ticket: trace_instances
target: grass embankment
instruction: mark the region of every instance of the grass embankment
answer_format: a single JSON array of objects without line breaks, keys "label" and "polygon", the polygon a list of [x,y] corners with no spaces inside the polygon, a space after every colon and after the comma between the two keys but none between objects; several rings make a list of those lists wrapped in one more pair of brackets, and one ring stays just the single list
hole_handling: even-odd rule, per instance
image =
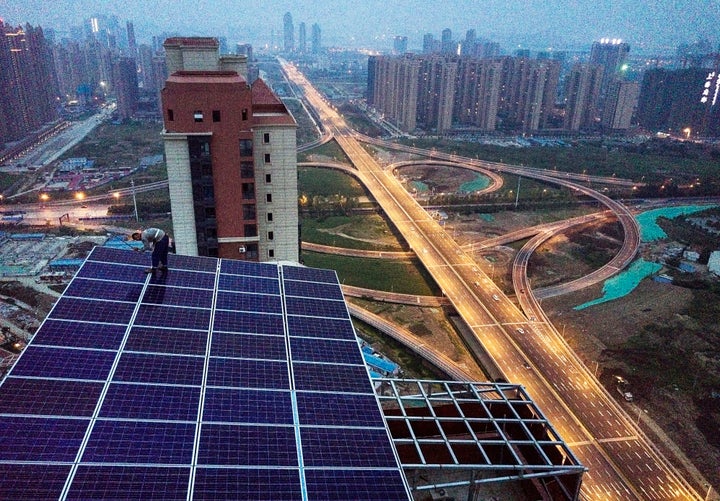
[{"label": "grass embankment", "polygon": [[368,259],[310,252],[303,251],[302,255],[304,264],[311,267],[332,269],[337,272],[342,284],[397,293],[423,295],[434,295],[438,293],[430,277],[418,261],[414,260],[409,261]]}]

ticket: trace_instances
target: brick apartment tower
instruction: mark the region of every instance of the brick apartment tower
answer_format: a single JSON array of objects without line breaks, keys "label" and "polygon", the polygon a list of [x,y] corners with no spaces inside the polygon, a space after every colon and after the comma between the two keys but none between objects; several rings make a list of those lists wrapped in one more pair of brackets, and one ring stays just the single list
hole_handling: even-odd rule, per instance
[{"label": "brick apartment tower", "polygon": [[219,57],[219,42],[214,38],[169,38],[164,42],[169,76],[161,93],[164,124],[163,135],[168,174],[175,243],[178,254],[259,261],[299,261],[299,241],[296,144],[296,122],[283,104],[262,80],[258,79],[250,86],[247,82],[247,61],[245,56],[231,55]]}]

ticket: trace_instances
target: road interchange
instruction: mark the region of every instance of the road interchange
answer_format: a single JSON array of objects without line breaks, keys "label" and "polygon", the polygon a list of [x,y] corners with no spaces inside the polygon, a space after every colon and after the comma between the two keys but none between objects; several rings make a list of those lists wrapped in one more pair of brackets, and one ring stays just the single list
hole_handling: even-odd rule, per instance
[{"label": "road interchange", "polygon": [[[289,79],[302,88],[308,103],[314,107],[326,131],[330,132],[358,171],[358,176],[428,270],[471,330],[475,339],[496,362],[508,380],[521,383],[589,471],[585,476],[581,496],[586,499],[701,499],[697,493],[637,427],[633,421],[600,384],[564,342],[548,321],[530,321],[477,266],[474,262],[415,201],[392,174],[381,168],[356,139],[356,134],[294,67],[285,63],[283,67]],[[625,232],[624,244],[611,263],[617,269],[622,269],[636,255],[640,232],[634,218],[624,206],[595,191],[565,179],[520,167],[473,160],[480,166],[558,184],[598,200],[615,212]],[[440,155],[440,159],[452,161],[459,159],[456,155]],[[462,157],[463,162],[474,161]]]}]

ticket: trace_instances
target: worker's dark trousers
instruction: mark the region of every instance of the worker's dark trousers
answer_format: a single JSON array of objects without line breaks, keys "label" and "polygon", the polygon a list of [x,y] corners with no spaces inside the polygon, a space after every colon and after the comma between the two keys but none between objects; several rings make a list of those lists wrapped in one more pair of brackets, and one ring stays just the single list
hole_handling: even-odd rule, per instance
[{"label": "worker's dark trousers", "polygon": [[161,262],[163,266],[167,266],[168,253],[169,249],[169,238],[167,234],[156,243],[155,243],[153,247],[152,258],[152,267],[157,268]]}]

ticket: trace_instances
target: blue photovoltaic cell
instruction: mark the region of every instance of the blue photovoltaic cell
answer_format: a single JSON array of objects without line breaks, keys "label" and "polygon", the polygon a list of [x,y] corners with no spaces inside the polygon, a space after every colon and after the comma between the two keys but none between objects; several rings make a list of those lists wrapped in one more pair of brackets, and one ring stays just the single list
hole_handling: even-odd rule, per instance
[{"label": "blue photovoltaic cell", "polygon": [[204,363],[204,358],[200,357],[180,356],[128,353],[123,353],[120,360],[114,376],[114,381],[187,385],[201,385]]},{"label": "blue photovoltaic cell", "polygon": [[22,416],[4,416],[0,428],[0,443],[5,444],[0,449],[0,461],[41,461],[70,462],[74,461],[90,421],[83,419],[37,418]]},{"label": "blue photovoltaic cell", "polygon": [[63,297],[58,300],[50,314],[50,318],[75,320],[76,321],[101,322],[104,323],[128,323],[135,308],[135,303],[99,301],[68,298]]},{"label": "blue photovoltaic cell", "polygon": [[278,279],[261,278],[256,278],[244,276],[221,274],[219,280],[218,289],[228,291],[241,292],[260,293],[278,295],[280,292]]},{"label": "blue photovoltaic cell", "polygon": [[210,308],[212,305],[213,291],[206,289],[200,289],[162,286],[158,285],[149,285],[142,298],[143,303],[180,306],[191,306],[205,308]]},{"label": "blue photovoltaic cell", "polygon": [[124,325],[112,325],[83,322],[77,322],[69,320],[61,320],[47,319],[35,335],[32,342],[33,346],[44,345],[101,349],[109,349],[118,350],[128,326]]},{"label": "blue photovoltaic cell", "polygon": [[265,334],[284,335],[283,319],[282,315],[253,313],[247,312],[236,312],[224,310],[216,310],[213,325],[213,330],[231,332]]},{"label": "blue photovoltaic cell", "polygon": [[310,282],[321,282],[333,284],[337,284],[338,282],[336,273],[334,270],[310,268],[298,266],[283,266],[283,279],[300,280]]},{"label": "blue photovoltaic cell", "polygon": [[216,309],[227,310],[272,313],[282,313],[282,303],[281,296],[277,295],[238,293],[228,292],[218,292],[216,304]]},{"label": "blue photovoltaic cell", "polygon": [[71,296],[81,298],[85,298],[102,299],[110,301],[115,301],[136,302],[140,296],[144,285],[137,283],[110,282],[99,280],[94,280],[77,278],[70,283],[64,293],[65,298]]},{"label": "blue photovoltaic cell", "polygon": [[177,464],[189,464],[191,460],[196,427],[195,423],[179,423],[128,421],[111,421],[99,420],[95,423],[81,460],[84,463]]},{"label": "blue photovoltaic cell", "polygon": [[195,257],[176,254],[170,254],[168,257],[168,264],[171,269],[177,269],[215,273],[217,269],[218,259],[209,257]]},{"label": "blue photovoltaic cell", "polygon": [[38,379],[30,379],[9,377],[0,388],[0,414],[5,413],[54,416],[92,416],[104,384],[100,382],[96,383],[64,380]]},{"label": "blue photovoltaic cell", "polygon": [[264,426],[203,424],[201,429],[200,442],[198,453],[198,464],[205,465],[291,466],[296,466],[298,461],[294,428],[290,426]]},{"label": "blue photovoltaic cell", "polygon": [[332,340],[312,338],[306,338],[290,337],[290,343],[293,361],[302,361],[331,363],[354,364],[361,365],[364,363],[357,343],[356,341]]},{"label": "blue photovoltaic cell", "polygon": [[255,277],[265,277],[278,278],[277,266],[268,266],[264,264],[237,260],[228,260],[226,259],[221,261],[221,274],[245,275]]},{"label": "blue photovoltaic cell", "polygon": [[211,310],[195,308],[163,306],[143,304],[139,309],[133,324],[154,327],[166,327],[183,329],[206,330],[209,328]]},{"label": "blue photovoltaic cell", "polygon": [[87,499],[138,500],[186,500],[190,474],[190,467],[156,467],[134,466],[94,466],[80,465],[73,479],[68,495],[68,499]]},{"label": "blue photovoltaic cell", "polygon": [[200,395],[200,389],[196,387],[128,384],[111,384],[103,402],[100,412],[100,417],[134,419],[192,421],[197,421]]},{"label": "blue photovoltaic cell", "polygon": [[0,464],[0,500],[36,500],[59,499],[71,467],[70,465],[26,464]]},{"label": "blue photovoltaic cell", "polygon": [[207,382],[209,386],[241,387],[265,389],[289,389],[288,369],[287,362],[262,361],[218,358],[210,358]]},{"label": "blue photovoltaic cell", "polygon": [[206,351],[208,334],[207,330],[203,331],[195,330],[197,331],[165,328],[139,327],[133,327],[130,332],[128,338],[124,347],[124,351],[133,351],[157,353],[199,355],[204,355]]},{"label": "blue photovoltaic cell", "polygon": [[[153,285],[161,285],[175,287],[182,287],[204,289],[214,289],[215,283],[215,274],[211,273],[185,271],[184,270],[171,270],[166,273],[156,273],[151,276],[149,283]],[[143,273],[146,278],[148,276]]]},{"label": "blue photovoltaic cell", "polygon": [[324,428],[311,426],[301,428],[301,439],[303,452],[304,464],[309,467],[317,466],[328,467],[355,467],[359,468],[368,467],[378,468],[385,467],[390,468],[398,466],[385,429],[368,428],[354,432],[350,432],[345,428]]},{"label": "blue photovoltaic cell", "polygon": [[341,289],[337,283],[327,283],[307,282],[292,280],[284,280],[284,287],[286,296],[297,296],[313,298],[318,298],[340,300],[344,299]]},{"label": "blue photovoltaic cell", "polygon": [[305,469],[305,476],[308,495],[308,499],[325,499],[342,500],[357,499],[370,500],[374,499],[381,500],[411,500],[399,469],[395,468],[386,470],[321,470]]},{"label": "blue photovoltaic cell", "polygon": [[207,388],[205,396],[203,422],[251,423],[262,424],[293,424],[292,402],[290,392],[286,391],[252,390],[244,390],[220,388]]},{"label": "blue photovoltaic cell", "polygon": [[115,352],[61,348],[39,347],[29,345],[12,370],[12,376],[29,376],[53,378],[99,380],[106,380],[116,356]]},{"label": "blue photovoltaic cell", "polygon": [[297,396],[298,412],[301,425],[330,426],[355,426],[378,427],[384,430],[385,424],[376,400],[375,396],[371,394],[360,395],[354,394],[342,394],[298,392]]},{"label": "blue photovoltaic cell", "polygon": [[114,249],[106,247],[95,246],[87,259],[89,261],[94,261],[105,262],[115,264],[132,264],[142,266],[144,266],[146,262],[149,262],[149,255],[136,252],[129,247],[126,249]]},{"label": "blue photovoltaic cell", "polygon": [[[203,500],[210,499],[227,500],[231,499],[246,500],[299,501],[303,499],[300,484],[299,473],[297,469],[251,469],[198,467],[195,476],[194,499]],[[319,497],[311,499],[324,499]],[[344,499],[352,499],[348,497]]]},{"label": "blue photovoltaic cell", "polygon": [[369,377],[365,366],[347,365],[315,364],[294,362],[293,371],[296,389],[301,390],[316,391],[368,393],[373,390],[369,382]]},{"label": "blue photovoltaic cell", "polygon": [[211,356],[220,357],[249,358],[254,358],[285,361],[287,358],[285,338],[281,336],[258,335],[246,334],[237,334],[214,332],[212,339]]},{"label": "blue photovoltaic cell", "polygon": [[350,319],[339,319],[311,318],[288,315],[287,320],[289,328],[289,336],[315,337],[333,339],[356,340],[355,332]]},{"label": "blue photovoltaic cell", "polygon": [[[72,464],[79,456],[79,465],[66,494],[68,499],[260,499],[303,500],[297,446],[302,443],[308,499],[409,499],[373,392],[335,272],[301,267],[170,255],[168,273],[144,274],[151,254],[95,248],[0,388],[0,443],[12,445],[0,448],[0,499],[59,499]],[[195,453],[199,462],[196,472],[190,471]],[[288,342],[293,362],[288,361]]]},{"label": "blue photovoltaic cell", "polygon": [[347,308],[344,301],[336,301],[332,300],[316,299],[293,297],[286,297],[287,314],[323,317],[343,318],[347,318]]},{"label": "blue photovoltaic cell", "polygon": [[[143,271],[143,268],[136,266],[131,266],[120,264],[103,263],[86,261],[76,274],[76,277],[126,282],[140,283],[144,283],[147,276]],[[110,286],[113,284],[107,284]]]}]

